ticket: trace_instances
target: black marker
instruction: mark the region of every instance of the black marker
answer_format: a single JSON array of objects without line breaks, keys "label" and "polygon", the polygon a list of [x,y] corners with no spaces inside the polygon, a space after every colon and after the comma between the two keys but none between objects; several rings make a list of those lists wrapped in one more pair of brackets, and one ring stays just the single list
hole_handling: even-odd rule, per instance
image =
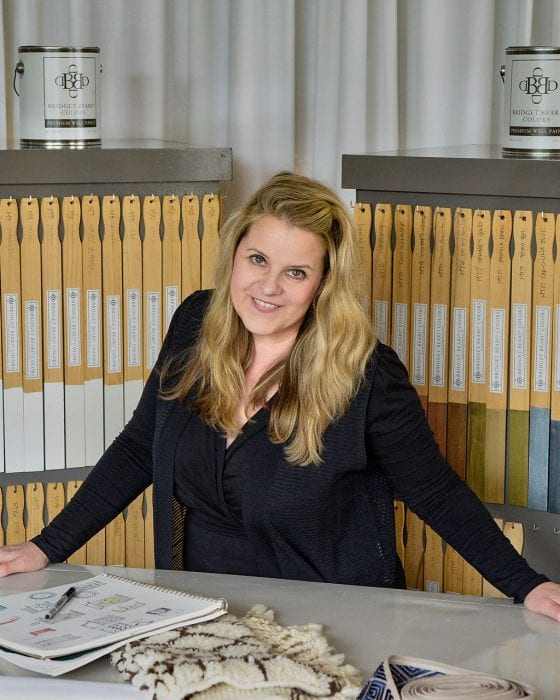
[{"label": "black marker", "polygon": [[71,598],[75,595],[76,591],[75,587],[70,587],[56,602],[53,606],[45,616],[45,619],[52,619]]}]

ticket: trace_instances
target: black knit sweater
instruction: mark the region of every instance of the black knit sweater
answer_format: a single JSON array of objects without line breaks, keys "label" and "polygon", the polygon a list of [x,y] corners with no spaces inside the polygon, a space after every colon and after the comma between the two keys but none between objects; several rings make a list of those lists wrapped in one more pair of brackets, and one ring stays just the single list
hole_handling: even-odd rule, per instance
[{"label": "black knit sweater", "polygon": [[[285,460],[282,445],[275,445],[267,438],[267,409],[260,411],[237,441],[230,460],[238,459],[246,479],[240,493],[242,520],[255,562],[254,575],[386,587],[404,587],[403,567],[396,556],[393,499],[399,497],[499,589],[520,602],[533,587],[548,579],[532,570],[499,530],[485,507],[448,465],[438,449],[417,396],[397,355],[388,347],[379,343],[368,364],[365,380],[346,414],[329,427],[324,435],[323,463],[319,466],[292,466]],[[153,481],[155,553],[157,568],[173,568],[177,561],[172,552],[172,540],[182,548],[183,526],[172,518],[175,454],[179,439],[169,415],[182,413],[182,423],[189,429],[189,421],[198,420],[188,409],[158,397],[159,368],[167,356],[195,343],[210,293],[201,291],[188,298],[176,312],[154,371],[130,422],[94,468],[70,504],[34,540],[52,562],[62,561],[105,525]],[[223,492],[205,487],[205,479],[190,479],[201,486],[201,500],[212,505],[214,499],[223,499]],[[192,444],[193,451],[208,447]],[[225,560],[221,571],[231,570]]]}]

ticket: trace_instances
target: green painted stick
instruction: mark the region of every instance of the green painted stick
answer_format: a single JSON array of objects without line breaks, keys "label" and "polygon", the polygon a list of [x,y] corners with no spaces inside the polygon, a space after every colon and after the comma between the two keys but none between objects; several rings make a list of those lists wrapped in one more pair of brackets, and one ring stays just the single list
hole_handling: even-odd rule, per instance
[{"label": "green painted stick", "polygon": [[414,246],[412,255],[411,272],[411,330],[410,353],[410,377],[426,413],[428,408],[429,334],[430,286],[431,261],[430,240],[432,228],[432,208],[427,206],[417,206],[414,213],[413,226]]},{"label": "green painted stick", "polygon": [[532,211],[518,210],[514,214],[513,229],[514,247],[512,261],[511,285],[510,364],[508,423],[509,427],[507,451],[508,459],[508,502],[512,505],[527,506],[528,500],[529,421],[530,389],[530,337],[532,310],[531,298],[532,292],[532,271],[531,242],[533,231],[533,215]]},{"label": "green painted stick", "polygon": [[372,318],[377,338],[385,344],[390,344],[392,289],[392,254],[391,243],[392,221],[392,208],[390,204],[379,203],[375,206],[374,219],[374,227],[375,237],[373,255],[372,286]]},{"label": "green painted stick", "polygon": [[411,258],[412,210],[410,205],[399,205],[395,209],[395,248],[393,258],[392,309],[392,346],[405,366],[409,369],[410,304],[411,294]]}]

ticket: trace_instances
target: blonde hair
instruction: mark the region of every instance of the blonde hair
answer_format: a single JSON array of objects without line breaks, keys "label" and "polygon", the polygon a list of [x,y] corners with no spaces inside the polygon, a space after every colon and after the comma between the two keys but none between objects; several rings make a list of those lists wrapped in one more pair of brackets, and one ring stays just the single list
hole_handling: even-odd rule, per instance
[{"label": "blonde hair", "polygon": [[239,401],[244,392],[244,377],[252,356],[252,337],[243,325],[231,302],[230,291],[234,256],[240,241],[254,223],[264,216],[273,216],[292,226],[312,232],[320,237],[325,247],[324,276],[313,303],[308,311],[289,356],[279,362],[261,377],[248,400],[248,405],[264,405],[270,388],[278,384],[278,395],[270,407],[268,434],[273,443],[284,444],[286,457],[293,464],[307,465],[321,463],[322,437],[329,424],[344,414],[363,380],[366,364],[375,344],[374,332],[366,311],[367,297],[359,271],[361,263],[353,221],[347,208],[333,192],[320,182],[291,173],[279,173],[263,185],[242,209],[233,214],[222,228],[215,275],[216,284],[203,321],[198,342],[188,354],[167,364],[163,374],[175,373],[174,385],[164,393],[165,398],[184,400],[190,390],[195,392],[190,408],[212,427],[234,434],[240,430],[236,417]]}]

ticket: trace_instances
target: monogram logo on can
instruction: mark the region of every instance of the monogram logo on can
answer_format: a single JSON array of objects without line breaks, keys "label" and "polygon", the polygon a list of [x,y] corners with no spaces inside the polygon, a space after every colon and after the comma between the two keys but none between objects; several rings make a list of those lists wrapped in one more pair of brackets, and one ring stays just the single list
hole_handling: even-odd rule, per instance
[{"label": "monogram logo on can", "polygon": [[70,64],[66,72],[59,75],[55,78],[55,84],[60,87],[68,91],[69,97],[77,99],[79,91],[89,85],[90,80],[88,76],[78,71],[78,67],[74,64]]},{"label": "monogram logo on can", "polygon": [[524,79],[520,81],[519,86],[520,90],[524,92],[531,97],[533,104],[540,104],[544,95],[548,95],[550,92],[554,92],[558,87],[558,82],[544,75],[544,70],[540,67],[535,67],[531,76],[528,76]]}]

